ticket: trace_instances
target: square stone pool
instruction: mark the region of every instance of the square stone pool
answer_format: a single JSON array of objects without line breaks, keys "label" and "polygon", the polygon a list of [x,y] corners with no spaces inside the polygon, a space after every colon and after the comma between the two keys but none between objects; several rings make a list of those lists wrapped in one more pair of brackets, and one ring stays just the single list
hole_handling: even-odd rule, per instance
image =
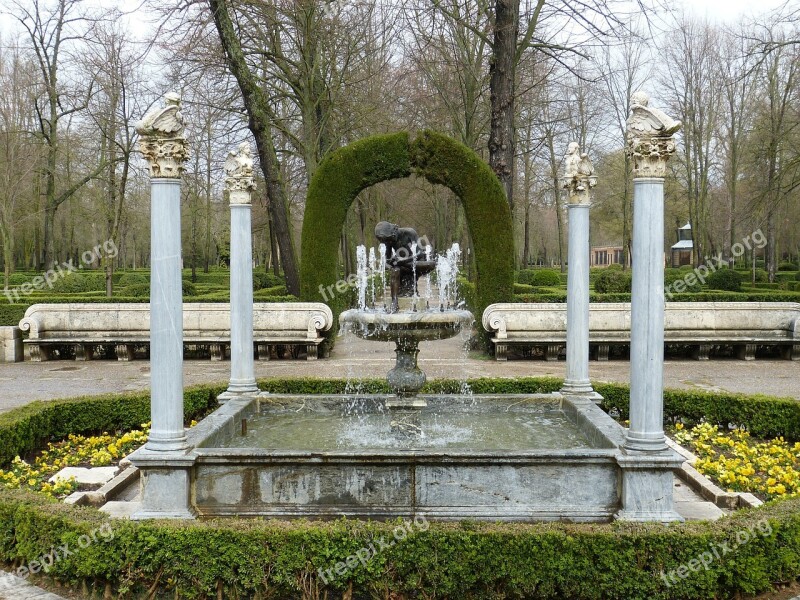
[{"label": "square stone pool", "polygon": [[263,395],[254,399],[231,400],[192,430],[194,463],[192,471],[191,506],[201,516],[210,517],[223,515],[328,518],[343,516],[381,518],[424,516],[440,520],[476,519],[601,521],[610,519],[620,510],[621,474],[617,461],[624,438],[624,430],[589,399],[554,395],[419,396],[415,401],[398,401],[394,396],[313,396]]}]

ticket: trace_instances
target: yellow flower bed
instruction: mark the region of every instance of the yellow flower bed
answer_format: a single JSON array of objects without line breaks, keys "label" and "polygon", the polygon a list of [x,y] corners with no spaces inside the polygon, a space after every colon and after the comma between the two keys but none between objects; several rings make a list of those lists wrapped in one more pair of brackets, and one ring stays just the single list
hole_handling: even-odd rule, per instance
[{"label": "yellow flower bed", "polygon": [[114,435],[106,433],[96,436],[69,435],[68,439],[54,443],[49,443],[47,448],[30,464],[17,456],[8,470],[0,470],[0,483],[7,488],[24,488],[42,493],[48,496],[60,498],[65,497],[77,489],[78,485],[74,478],[67,480],[58,480],[51,484],[48,479],[63,468],[70,466],[89,466],[93,467],[106,466],[116,462],[145,443],[149,433],[150,423],[142,424],[142,429]]},{"label": "yellow flower bed", "polygon": [[751,492],[764,499],[800,497],[800,443],[789,444],[781,437],[767,441],[752,440],[747,431],[736,429],[729,432],[709,423],[701,423],[688,431],[679,423],[672,434],[675,440],[688,448],[699,457],[694,467],[700,472],[716,481],[721,486],[729,491]]}]

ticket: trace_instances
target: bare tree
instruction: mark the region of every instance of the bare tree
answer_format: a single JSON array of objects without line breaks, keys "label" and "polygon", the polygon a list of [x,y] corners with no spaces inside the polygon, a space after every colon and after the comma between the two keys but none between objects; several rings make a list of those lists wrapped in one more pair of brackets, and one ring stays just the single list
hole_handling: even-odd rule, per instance
[{"label": "bare tree", "polygon": [[87,20],[78,10],[79,0],[58,0],[52,5],[47,5],[44,0],[31,0],[26,2],[14,1],[12,14],[23,27],[35,53],[43,91],[41,98],[37,97],[35,103],[39,132],[46,148],[46,158],[43,175],[45,182],[44,233],[42,265],[49,266],[55,260],[54,237],[54,223],[57,209],[86,184],[105,170],[107,166],[102,162],[73,181],[69,180],[63,189],[59,189],[57,178],[60,144],[61,128],[76,114],[87,109],[95,81],[89,81],[87,85],[79,85],[72,91],[62,83],[62,60],[67,44],[84,36],[77,28]]}]

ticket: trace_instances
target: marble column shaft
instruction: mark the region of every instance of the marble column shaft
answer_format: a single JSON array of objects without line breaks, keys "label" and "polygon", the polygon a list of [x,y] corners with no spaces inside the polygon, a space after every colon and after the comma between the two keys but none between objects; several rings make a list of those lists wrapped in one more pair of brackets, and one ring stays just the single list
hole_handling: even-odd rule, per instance
[{"label": "marble column shaft", "polygon": [[627,437],[626,445],[629,449],[658,451],[666,448],[663,426],[663,371],[664,349],[664,215],[663,178],[634,178],[632,270],[631,331],[631,349],[630,426]]},{"label": "marble column shaft", "polygon": [[589,270],[588,266],[589,248],[589,221],[590,205],[569,203],[568,208],[569,232],[567,302],[567,353],[566,376],[562,392],[567,393],[584,394],[593,392],[589,377]]},{"label": "marble column shaft", "polygon": [[233,393],[258,393],[254,372],[253,317],[253,282],[250,191],[242,190],[231,191],[231,255],[230,276],[231,336],[231,375],[228,392]]},{"label": "marble column shaft", "polygon": [[181,180],[173,178],[153,178],[151,182],[151,292],[150,315],[151,322],[150,343],[151,387],[151,429],[147,447],[152,450],[178,450],[186,448],[183,407],[183,336],[181,234],[180,212]]}]

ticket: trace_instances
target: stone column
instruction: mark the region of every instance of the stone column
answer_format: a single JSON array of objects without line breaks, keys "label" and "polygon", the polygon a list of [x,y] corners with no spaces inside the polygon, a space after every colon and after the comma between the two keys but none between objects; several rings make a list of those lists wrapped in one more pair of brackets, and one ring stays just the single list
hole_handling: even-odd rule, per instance
[{"label": "stone column", "polygon": [[227,391],[217,398],[221,403],[235,397],[258,394],[254,371],[252,255],[251,220],[251,193],[255,186],[253,175],[253,161],[249,144],[245,142],[240,145],[237,151],[230,151],[224,166],[225,172],[225,188],[228,192],[231,210],[230,318],[231,342],[231,377]]},{"label": "stone column", "polygon": [[681,125],[659,111],[648,107],[648,96],[640,91],[632,97],[632,113],[627,125],[627,152],[632,160],[634,189],[633,208],[632,283],[631,316],[631,360],[630,428],[627,435],[626,447],[633,450],[657,451],[666,448],[663,426],[663,359],[664,337],[664,180],[667,162],[676,149],[673,134]]},{"label": "stone column", "polygon": [[183,399],[183,340],[181,234],[180,207],[183,165],[188,156],[183,117],[180,111],[180,96],[170,93],[165,96],[165,106],[153,109],[138,123],[136,129],[140,136],[139,148],[150,168],[151,182],[151,281],[150,304],[151,430],[148,442],[132,459],[133,464],[142,469],[142,508],[133,518],[192,518],[189,508],[189,472],[186,466],[188,445],[184,428]]},{"label": "stone column", "polygon": [[187,447],[183,424],[183,375],[182,371],[183,349],[181,224],[180,206],[182,166],[188,155],[179,97],[175,94],[167,94],[165,107],[151,111],[136,127],[140,135],[139,147],[150,168],[151,180],[151,274],[150,311],[151,417],[152,423],[147,448],[151,450],[180,450]]},{"label": "stone column", "polygon": [[593,166],[586,153],[581,154],[578,144],[573,142],[569,146],[566,158],[566,170],[562,185],[568,192],[568,237],[569,243],[568,256],[567,315],[567,360],[565,381],[561,390],[563,394],[586,396],[598,403],[603,398],[593,390],[589,378],[589,233],[589,213],[591,202],[591,190],[597,183]]},{"label": "stone column", "polygon": [[649,99],[646,93],[638,92],[632,96],[626,134],[627,152],[631,158],[634,179],[631,323],[631,347],[630,425],[624,446],[625,454],[618,460],[623,472],[622,510],[618,517],[631,520],[680,520],[672,505],[673,470],[681,464],[681,459],[666,446],[663,425],[664,273],[664,181],[667,161],[677,148],[673,136],[682,125],[658,110],[648,106]]}]

